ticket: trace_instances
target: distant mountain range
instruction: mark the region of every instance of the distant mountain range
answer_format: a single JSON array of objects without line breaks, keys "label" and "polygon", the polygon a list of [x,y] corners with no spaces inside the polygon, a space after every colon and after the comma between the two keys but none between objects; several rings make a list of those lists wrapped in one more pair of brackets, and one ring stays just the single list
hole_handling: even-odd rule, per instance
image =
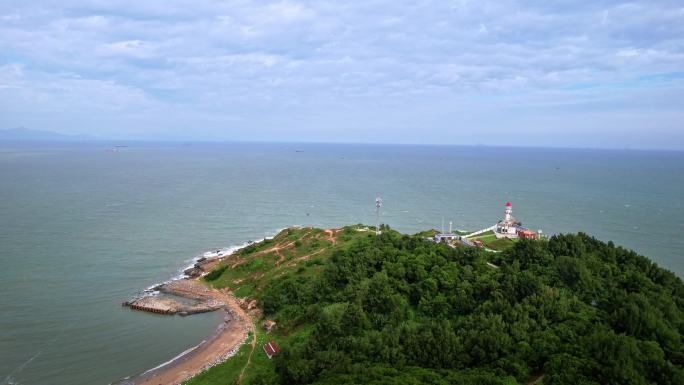
[{"label": "distant mountain range", "polygon": [[63,134],[51,131],[35,130],[22,127],[17,128],[0,130],[0,141],[75,141],[94,140],[94,137],[86,135],[71,135]]}]

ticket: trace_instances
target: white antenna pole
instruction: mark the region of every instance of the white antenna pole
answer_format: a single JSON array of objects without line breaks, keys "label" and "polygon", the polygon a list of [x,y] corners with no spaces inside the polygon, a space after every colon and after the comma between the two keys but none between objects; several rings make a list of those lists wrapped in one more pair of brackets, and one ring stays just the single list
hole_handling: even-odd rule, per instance
[{"label": "white antenna pole", "polygon": [[441,231],[442,234],[444,234],[444,218],[442,218]]},{"label": "white antenna pole", "polygon": [[449,221],[449,232],[451,235],[452,231],[452,221]]},{"label": "white antenna pole", "polygon": [[380,235],[380,217],[382,204],[382,200],[380,196],[378,196],[375,201],[376,210],[376,235]]}]

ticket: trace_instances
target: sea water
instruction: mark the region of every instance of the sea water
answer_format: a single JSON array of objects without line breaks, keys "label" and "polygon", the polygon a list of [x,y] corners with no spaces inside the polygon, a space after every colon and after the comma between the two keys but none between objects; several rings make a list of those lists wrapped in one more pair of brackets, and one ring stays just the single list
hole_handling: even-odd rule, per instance
[{"label": "sea water", "polygon": [[440,146],[210,143],[126,143],[127,148],[104,142],[81,144],[0,144],[0,384],[51,385],[107,384],[154,367],[201,342],[220,321],[220,314],[202,314],[184,318],[153,315],[120,307],[122,303],[144,289],[173,277],[198,254],[273,235],[279,229],[292,225],[330,227],[359,223],[375,224],[375,196],[383,197],[381,221],[402,232],[415,232],[453,223],[454,229],[476,230],[492,225],[503,216],[504,203],[511,200],[514,214],[525,226],[548,234],[583,231],[645,254],[662,266],[684,277],[682,213],[684,209],[684,152],[619,151]]}]

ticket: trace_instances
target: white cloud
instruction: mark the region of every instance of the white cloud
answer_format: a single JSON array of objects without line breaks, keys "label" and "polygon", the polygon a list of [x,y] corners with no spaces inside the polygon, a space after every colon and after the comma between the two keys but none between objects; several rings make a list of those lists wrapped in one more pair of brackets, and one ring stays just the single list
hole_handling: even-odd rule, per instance
[{"label": "white cloud", "polygon": [[96,50],[97,54],[105,56],[120,56],[136,58],[152,57],[153,53],[149,44],[139,40],[128,40],[124,41],[119,41],[111,43],[105,43],[100,45]]},{"label": "white cloud", "polygon": [[262,22],[273,23],[291,23],[304,21],[312,18],[316,15],[314,11],[300,4],[284,1],[279,1],[281,2],[269,4],[263,7],[256,17],[252,18]]},{"label": "white cloud", "polygon": [[0,14],[0,21],[6,22],[19,21],[21,18],[22,17],[18,14]]},{"label": "white cloud", "polygon": [[[484,122],[490,102],[522,109],[524,95],[544,93],[543,105],[564,105],[571,99],[577,109],[609,104],[610,99],[625,109],[640,108],[638,104],[619,99],[620,87],[632,84],[634,101],[640,91],[647,95],[681,93],[681,74],[684,70],[684,8],[672,1],[595,2],[575,1],[553,2],[504,0],[498,1],[457,1],[391,2],[387,0],[354,3],[294,1],[249,1],[171,0],[160,3],[119,0],[10,1],[0,3],[0,67],[0,86],[5,90],[21,88],[21,96],[4,94],[2,98],[12,98],[14,120],[22,120],[18,112],[38,109],[63,111],[61,124],[66,125],[84,110],[102,111],[109,109],[130,110],[137,104],[173,115],[179,111],[199,111],[217,122],[228,114],[232,121],[261,121],[268,110],[272,120],[263,120],[262,126],[275,125],[278,118],[290,122],[299,115],[312,126],[342,124],[350,114],[374,120],[373,126],[396,127],[415,120],[384,113],[393,109],[429,111],[446,122],[462,118],[454,111],[479,111]],[[600,97],[576,91],[583,88],[593,88]],[[673,76],[667,88],[656,79]],[[665,100],[662,109],[669,109],[674,102]]]}]

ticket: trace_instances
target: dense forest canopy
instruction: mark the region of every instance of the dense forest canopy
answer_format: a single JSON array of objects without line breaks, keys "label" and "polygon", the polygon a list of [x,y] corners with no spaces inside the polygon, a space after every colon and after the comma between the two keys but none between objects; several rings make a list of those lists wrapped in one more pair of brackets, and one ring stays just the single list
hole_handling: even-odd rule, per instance
[{"label": "dense forest canopy", "polygon": [[282,344],[282,353],[275,357],[275,370],[262,370],[251,383],[278,384],[523,384],[542,375],[543,384],[684,384],[684,312],[684,286],[678,277],[631,251],[595,239],[584,234],[558,235],[542,241],[522,240],[506,252],[495,254],[471,247],[454,248],[399,233],[384,227],[381,235],[359,238],[335,249],[319,274],[304,276],[289,274],[271,280],[258,295],[266,315],[276,319],[287,338]]}]

